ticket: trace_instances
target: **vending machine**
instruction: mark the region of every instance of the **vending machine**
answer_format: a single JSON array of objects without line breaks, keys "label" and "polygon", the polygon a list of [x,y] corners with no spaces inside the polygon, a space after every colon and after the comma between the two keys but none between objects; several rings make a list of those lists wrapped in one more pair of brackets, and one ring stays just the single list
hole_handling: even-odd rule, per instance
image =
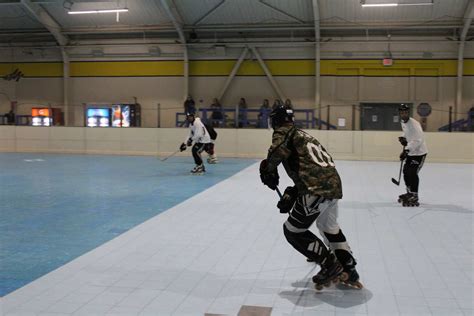
[{"label": "vending machine", "polygon": [[32,118],[31,122],[32,126],[51,126],[53,122],[51,114],[52,114],[49,108],[32,108]]},{"label": "vending machine", "polygon": [[139,104],[116,104],[111,107],[112,115],[112,127],[137,127],[141,125],[140,106]]},{"label": "vending machine", "polygon": [[86,123],[87,127],[108,127],[110,126],[111,110],[110,108],[88,108],[86,112]]}]

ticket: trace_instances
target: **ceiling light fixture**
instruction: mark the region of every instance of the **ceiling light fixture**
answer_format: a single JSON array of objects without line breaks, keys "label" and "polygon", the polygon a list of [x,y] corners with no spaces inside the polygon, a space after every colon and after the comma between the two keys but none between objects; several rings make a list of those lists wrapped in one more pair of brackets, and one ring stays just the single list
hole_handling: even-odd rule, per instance
[{"label": "ceiling light fixture", "polygon": [[398,3],[382,3],[378,4],[362,4],[362,7],[395,7],[399,5]]},{"label": "ceiling light fixture", "polygon": [[72,14],[70,15],[77,14],[93,14],[112,13],[117,13],[126,12],[130,11],[126,8],[122,9],[114,9],[100,10],[96,10],[72,11],[68,11],[68,14]]},{"label": "ceiling light fixture", "polygon": [[400,3],[399,6],[417,6],[430,5],[434,5],[434,3],[432,2],[428,2],[424,3]]},{"label": "ceiling light fixture", "polygon": [[427,2],[406,3],[375,3],[367,4],[365,0],[361,0],[361,5],[363,8],[366,7],[388,7],[407,6],[419,6],[434,5],[433,1]]}]

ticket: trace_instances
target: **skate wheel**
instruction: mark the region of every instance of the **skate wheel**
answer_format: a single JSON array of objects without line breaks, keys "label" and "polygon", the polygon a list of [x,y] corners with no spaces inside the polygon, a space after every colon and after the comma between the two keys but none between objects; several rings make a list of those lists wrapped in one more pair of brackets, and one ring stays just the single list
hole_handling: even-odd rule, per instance
[{"label": "skate wheel", "polygon": [[358,281],[354,282],[343,282],[344,285],[355,289],[362,289],[363,287],[362,283],[361,283]]},{"label": "skate wheel", "polygon": [[316,290],[321,291],[323,289],[323,285],[319,284],[316,284],[315,287]]},{"label": "skate wheel", "polygon": [[398,201],[398,203],[402,203],[402,199],[399,198]]},{"label": "skate wheel", "polygon": [[347,272],[343,272],[339,277],[339,278],[342,282],[346,282],[344,281],[348,280],[349,276]]}]

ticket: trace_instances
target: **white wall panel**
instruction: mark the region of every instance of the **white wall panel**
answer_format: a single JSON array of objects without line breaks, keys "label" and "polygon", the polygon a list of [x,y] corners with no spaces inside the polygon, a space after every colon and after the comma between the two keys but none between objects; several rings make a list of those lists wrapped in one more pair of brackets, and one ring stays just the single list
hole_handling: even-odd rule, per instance
[{"label": "white wall panel", "polygon": [[[174,152],[183,141],[186,136],[187,128],[140,129],[131,130],[109,129],[105,132],[98,129],[83,128],[85,137],[82,141],[85,146],[81,147],[81,140],[63,141],[51,140],[49,130],[56,128],[38,128],[9,126],[2,127],[0,131],[11,134],[12,129],[17,138],[0,138],[0,152],[48,152],[94,154],[149,155],[159,154],[163,156]],[[400,132],[358,131],[330,131],[308,130],[307,132],[316,137],[335,159],[362,160],[386,160],[397,161],[400,150],[400,146],[397,139]],[[265,157],[268,149],[271,144],[271,132],[266,129],[255,130],[218,129],[218,138],[216,144],[216,154],[221,157],[251,157],[258,158]],[[473,147],[474,143],[474,133],[424,133],[429,151],[427,162],[449,162],[474,163]],[[192,153],[188,150],[177,155],[190,157]]]}]

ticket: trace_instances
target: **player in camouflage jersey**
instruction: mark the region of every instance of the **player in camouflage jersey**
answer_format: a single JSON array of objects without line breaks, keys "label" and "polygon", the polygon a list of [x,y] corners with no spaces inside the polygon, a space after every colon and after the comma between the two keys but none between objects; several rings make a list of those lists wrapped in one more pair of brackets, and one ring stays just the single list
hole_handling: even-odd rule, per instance
[{"label": "player in camouflage jersey", "polygon": [[[318,141],[310,135],[294,126],[292,109],[282,105],[275,108],[270,115],[274,131],[270,148],[267,157],[260,165],[260,174],[263,183],[276,191],[279,181],[277,166],[282,163],[287,173],[296,185],[292,187],[287,187],[277,206],[281,213],[290,213],[288,220],[284,224],[284,234],[289,243],[298,251],[307,257],[309,261],[313,261],[321,265],[321,271],[313,277],[317,289],[330,285],[331,281],[342,280],[345,284],[358,288],[362,288],[358,274],[355,268],[356,263],[346,239],[337,222],[338,210],[338,200],[342,198],[342,184],[332,158]],[[325,243],[310,231],[310,227],[315,221]]]}]

